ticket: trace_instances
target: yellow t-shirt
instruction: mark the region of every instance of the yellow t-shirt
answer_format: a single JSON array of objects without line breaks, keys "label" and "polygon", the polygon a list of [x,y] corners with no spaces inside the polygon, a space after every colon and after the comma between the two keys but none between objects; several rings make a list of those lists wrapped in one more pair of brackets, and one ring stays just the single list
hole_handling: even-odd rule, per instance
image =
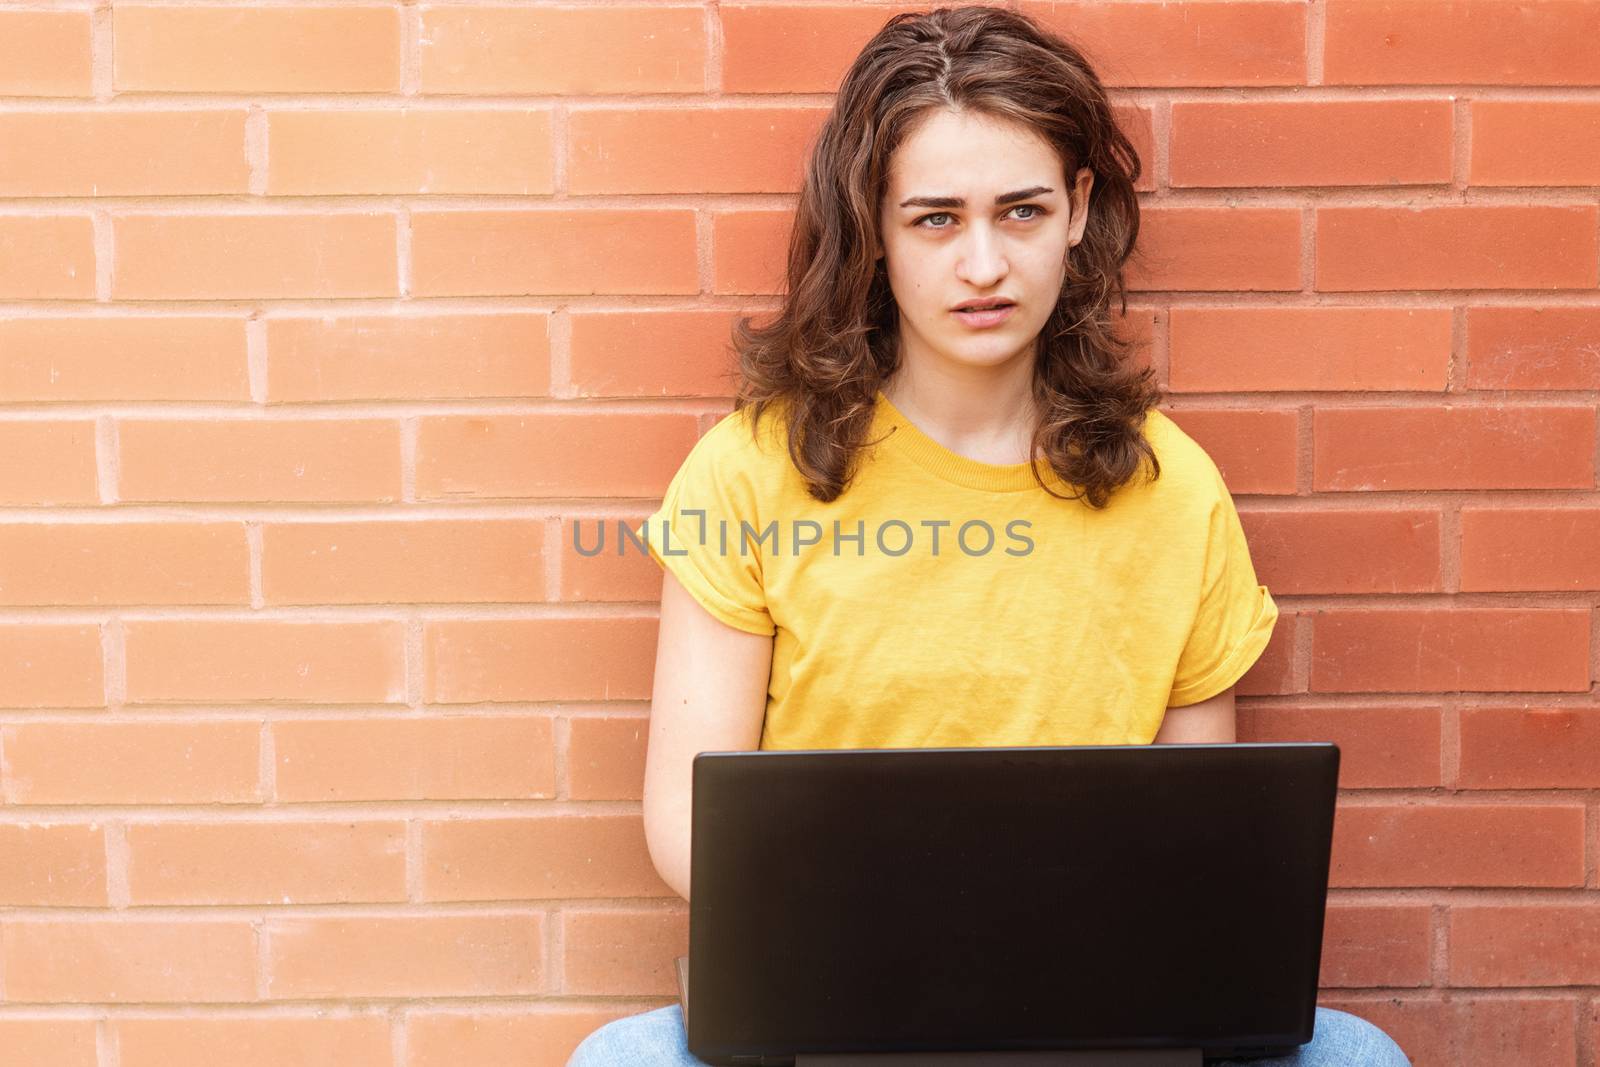
[{"label": "yellow t-shirt", "polygon": [[[713,616],[742,631],[773,635],[774,647],[761,749],[964,747],[1151,743],[1169,707],[1198,703],[1232,686],[1265,649],[1279,612],[1256,576],[1233,502],[1214,463],[1196,442],[1157,409],[1148,413],[1144,432],[1161,463],[1161,478],[1149,483],[1145,468],[1100,510],[1044,493],[1026,463],[994,465],[960,455],[923,433],[879,392],[870,441],[855,481],[831,504],[810,498],[787,453],[780,410],[762,418],[760,442],[753,438],[747,411],[732,411],[699,439],[671,481],[660,506],[634,533]],[[1056,492],[1069,492],[1041,460],[1040,471]]]}]

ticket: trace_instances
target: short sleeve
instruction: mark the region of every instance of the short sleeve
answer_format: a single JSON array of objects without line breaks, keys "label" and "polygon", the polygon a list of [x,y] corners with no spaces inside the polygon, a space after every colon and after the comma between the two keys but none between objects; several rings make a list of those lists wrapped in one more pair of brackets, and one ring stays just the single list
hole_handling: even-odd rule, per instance
[{"label": "short sleeve", "polygon": [[1266,587],[1259,584],[1235,505],[1213,463],[1206,463],[1214,477],[1216,492],[1209,514],[1202,589],[1195,620],[1179,661],[1168,703],[1172,708],[1197,703],[1221,693],[1239,680],[1265,649],[1280,612]]},{"label": "short sleeve", "polygon": [[710,614],[735,629],[762,635],[775,634],[775,626],[767,609],[763,585],[756,488],[759,480],[750,458],[754,446],[747,423],[735,413],[726,417],[697,441],[668,485],[660,506],[635,532],[658,564],[672,573],[685,588]]}]

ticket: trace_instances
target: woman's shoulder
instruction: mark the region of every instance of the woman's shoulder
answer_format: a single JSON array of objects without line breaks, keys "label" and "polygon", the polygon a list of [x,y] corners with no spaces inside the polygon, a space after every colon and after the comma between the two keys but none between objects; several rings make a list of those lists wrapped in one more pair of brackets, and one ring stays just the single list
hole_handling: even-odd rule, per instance
[{"label": "woman's shoulder", "polygon": [[702,494],[712,488],[729,499],[743,501],[745,506],[759,510],[759,504],[788,494],[794,473],[787,446],[787,432],[780,407],[771,407],[758,419],[750,405],[724,413],[702,434],[682,462],[677,478]]},{"label": "woman's shoulder", "polygon": [[1160,464],[1160,477],[1151,487],[1166,485],[1160,492],[1164,496],[1182,494],[1187,496],[1214,497],[1222,482],[1219,468],[1206,450],[1174,420],[1159,408],[1151,408],[1146,412],[1143,434]]},{"label": "woman's shoulder", "polygon": [[774,403],[758,416],[753,406],[738,407],[721,416],[701,437],[694,449],[729,470],[769,468],[779,461],[787,461],[787,432],[782,404],[780,400]]}]

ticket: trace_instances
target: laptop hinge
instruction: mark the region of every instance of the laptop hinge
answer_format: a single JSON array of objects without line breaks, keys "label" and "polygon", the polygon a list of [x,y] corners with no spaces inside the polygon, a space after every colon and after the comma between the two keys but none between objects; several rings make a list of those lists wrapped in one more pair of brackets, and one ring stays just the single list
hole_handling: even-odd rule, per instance
[{"label": "laptop hinge", "polygon": [[1203,1067],[1202,1050],[1197,1048],[1179,1049],[1134,1049],[1047,1051],[1016,1051],[924,1053],[920,1052],[797,1054],[794,1061],[795,1067]]}]

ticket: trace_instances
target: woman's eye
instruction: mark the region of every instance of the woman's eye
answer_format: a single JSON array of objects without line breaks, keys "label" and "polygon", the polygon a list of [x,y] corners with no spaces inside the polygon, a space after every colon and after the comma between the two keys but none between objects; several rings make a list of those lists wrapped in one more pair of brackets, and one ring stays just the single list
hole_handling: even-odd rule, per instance
[{"label": "woman's eye", "polygon": [[[1027,211],[1033,213],[1026,216],[1020,217],[1020,221],[1031,221],[1042,216],[1045,212],[1038,205],[1025,204],[1014,207],[1011,211]],[[943,225],[923,226],[931,219],[947,219],[951,217],[948,213],[940,212],[924,216],[918,220],[916,225],[932,229],[949,228]]]}]

